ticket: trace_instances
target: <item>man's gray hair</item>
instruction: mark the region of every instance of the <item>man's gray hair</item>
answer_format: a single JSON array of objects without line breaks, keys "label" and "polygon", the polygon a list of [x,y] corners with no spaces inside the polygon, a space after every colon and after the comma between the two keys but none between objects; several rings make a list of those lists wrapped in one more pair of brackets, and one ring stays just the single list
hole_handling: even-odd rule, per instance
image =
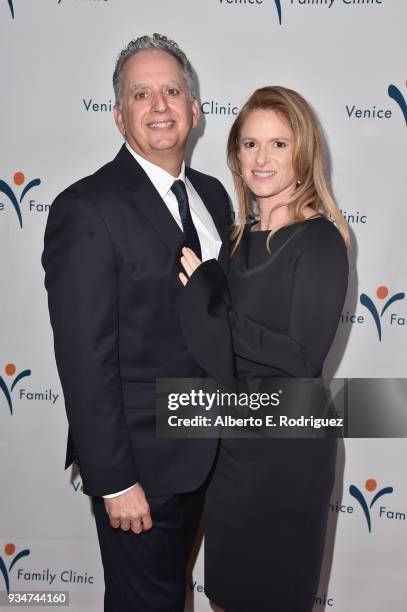
[{"label": "man's gray hair", "polygon": [[184,52],[180,48],[176,42],[158,33],[154,33],[152,37],[147,35],[131,40],[126,47],[122,50],[117,59],[113,76],[113,85],[116,103],[121,110],[122,106],[122,74],[124,66],[127,60],[134,55],[142,51],[149,50],[157,50],[165,52],[169,54],[175,58],[181,66],[183,75],[188,87],[190,98],[194,99],[197,97],[194,80],[194,75],[192,67]]}]

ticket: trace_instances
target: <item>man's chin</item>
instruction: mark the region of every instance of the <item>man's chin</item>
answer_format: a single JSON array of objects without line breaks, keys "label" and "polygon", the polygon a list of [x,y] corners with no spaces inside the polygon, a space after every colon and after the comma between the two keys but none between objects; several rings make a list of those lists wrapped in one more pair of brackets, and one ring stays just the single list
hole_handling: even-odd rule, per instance
[{"label": "man's chin", "polygon": [[151,149],[158,151],[164,151],[168,150],[179,149],[181,148],[179,144],[176,140],[172,139],[167,139],[163,138],[153,143],[151,143]]}]

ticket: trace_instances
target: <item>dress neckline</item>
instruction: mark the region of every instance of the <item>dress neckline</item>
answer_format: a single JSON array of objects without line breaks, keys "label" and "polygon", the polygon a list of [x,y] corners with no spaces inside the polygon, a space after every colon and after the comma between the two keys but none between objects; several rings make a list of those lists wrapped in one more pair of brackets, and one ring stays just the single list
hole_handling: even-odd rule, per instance
[{"label": "dress neckline", "polygon": [[[314,215],[308,218],[298,222],[280,227],[279,231],[287,228],[296,226],[305,223],[309,221],[315,221],[323,219],[328,220],[323,214],[319,213],[316,215]],[[263,230],[251,230],[251,227],[259,221],[254,221],[250,226],[248,223],[248,233],[252,235],[257,234],[263,235],[272,231],[271,229]]]}]

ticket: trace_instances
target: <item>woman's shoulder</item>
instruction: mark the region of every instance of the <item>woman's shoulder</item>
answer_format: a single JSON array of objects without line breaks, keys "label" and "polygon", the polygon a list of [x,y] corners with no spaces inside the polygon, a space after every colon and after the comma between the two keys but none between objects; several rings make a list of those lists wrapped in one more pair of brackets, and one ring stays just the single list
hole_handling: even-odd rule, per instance
[{"label": "woman's shoulder", "polygon": [[303,222],[304,229],[301,234],[297,243],[297,261],[310,266],[314,269],[325,268],[329,268],[332,272],[340,270],[348,271],[348,257],[345,242],[340,232],[334,223],[325,217],[324,217]]},{"label": "woman's shoulder", "polygon": [[341,234],[334,222],[324,216],[313,219],[309,219],[302,222],[301,241],[303,245],[315,243],[333,243],[342,244],[345,249],[345,243]]}]

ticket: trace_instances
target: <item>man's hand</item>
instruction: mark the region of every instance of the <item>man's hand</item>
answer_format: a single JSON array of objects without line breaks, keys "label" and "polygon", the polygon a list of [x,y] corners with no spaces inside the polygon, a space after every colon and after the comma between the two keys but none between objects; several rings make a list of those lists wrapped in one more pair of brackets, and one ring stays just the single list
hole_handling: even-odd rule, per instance
[{"label": "man's hand", "polygon": [[181,263],[186,273],[186,274],[180,272],[179,277],[184,286],[187,284],[188,280],[196,269],[201,265],[201,261],[194,252],[189,247],[183,247],[182,252]]},{"label": "man's hand", "polygon": [[151,528],[153,524],[151,518],[149,506],[143,489],[140,484],[136,484],[132,489],[114,498],[108,499],[104,499],[105,508],[109,516],[111,526],[115,528],[120,528],[125,531],[131,529],[133,533],[138,534]]}]

